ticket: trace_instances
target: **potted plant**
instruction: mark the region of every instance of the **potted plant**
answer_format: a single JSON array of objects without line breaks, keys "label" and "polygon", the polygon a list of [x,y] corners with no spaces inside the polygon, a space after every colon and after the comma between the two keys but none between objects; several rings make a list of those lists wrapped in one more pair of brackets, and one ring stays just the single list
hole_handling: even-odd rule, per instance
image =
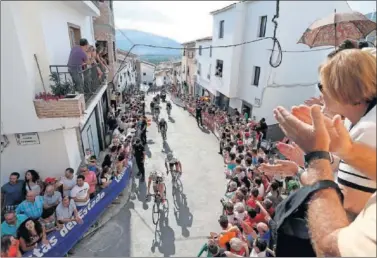
[{"label": "potted plant", "polygon": [[59,99],[70,98],[75,98],[77,94],[72,94],[73,91],[74,93],[74,88],[72,83],[71,82],[67,80],[63,81],[61,80],[58,73],[55,72],[50,74],[50,82],[51,80],[54,84],[50,85],[50,86],[52,93],[42,92],[38,94],[35,95],[35,99],[38,100],[42,100],[47,101],[54,100],[58,101]]}]

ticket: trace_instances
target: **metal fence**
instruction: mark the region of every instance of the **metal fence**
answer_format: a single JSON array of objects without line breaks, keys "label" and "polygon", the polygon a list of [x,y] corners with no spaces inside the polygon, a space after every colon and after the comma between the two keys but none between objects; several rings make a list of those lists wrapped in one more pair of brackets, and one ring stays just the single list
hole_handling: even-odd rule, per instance
[{"label": "metal fence", "polygon": [[[64,65],[50,65],[51,79],[51,84],[52,88],[57,88],[58,91],[61,92],[59,95],[73,94],[78,93],[84,94],[86,101],[89,101],[97,92],[101,87],[106,80],[107,73],[105,73],[105,69],[101,69],[100,64],[96,64],[84,69],[80,67],[75,67]],[[56,94],[54,91],[53,89],[53,93]]]}]

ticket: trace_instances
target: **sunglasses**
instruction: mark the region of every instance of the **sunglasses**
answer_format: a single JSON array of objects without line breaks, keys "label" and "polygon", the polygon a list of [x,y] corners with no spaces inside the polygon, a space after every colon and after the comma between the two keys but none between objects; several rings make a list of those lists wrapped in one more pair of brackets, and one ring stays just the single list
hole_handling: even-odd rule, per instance
[{"label": "sunglasses", "polygon": [[323,85],[321,83],[317,83],[317,86],[321,93],[323,92]]}]

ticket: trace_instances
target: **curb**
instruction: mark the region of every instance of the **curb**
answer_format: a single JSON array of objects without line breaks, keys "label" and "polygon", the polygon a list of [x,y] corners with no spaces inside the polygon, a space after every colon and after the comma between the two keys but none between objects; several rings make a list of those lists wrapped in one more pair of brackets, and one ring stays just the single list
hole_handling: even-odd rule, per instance
[{"label": "curb", "polygon": [[133,182],[133,177],[131,173],[130,177],[129,182],[127,186],[122,192],[123,196],[119,196],[120,203],[118,204],[110,204],[110,206],[106,209],[104,211],[97,221],[96,220],[97,225],[95,227],[91,227],[87,232],[85,232],[80,241],[81,241],[95,233],[96,231],[100,229],[109,221],[121,211],[128,203],[130,199],[131,195]]}]

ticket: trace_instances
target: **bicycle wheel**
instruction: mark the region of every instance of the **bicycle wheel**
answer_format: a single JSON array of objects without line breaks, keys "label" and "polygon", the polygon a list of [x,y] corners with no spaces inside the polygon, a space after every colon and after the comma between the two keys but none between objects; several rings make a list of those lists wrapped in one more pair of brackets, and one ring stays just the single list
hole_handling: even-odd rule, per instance
[{"label": "bicycle wheel", "polygon": [[152,211],[152,218],[154,225],[157,225],[158,222],[160,217],[160,204],[158,201],[154,203]]}]

